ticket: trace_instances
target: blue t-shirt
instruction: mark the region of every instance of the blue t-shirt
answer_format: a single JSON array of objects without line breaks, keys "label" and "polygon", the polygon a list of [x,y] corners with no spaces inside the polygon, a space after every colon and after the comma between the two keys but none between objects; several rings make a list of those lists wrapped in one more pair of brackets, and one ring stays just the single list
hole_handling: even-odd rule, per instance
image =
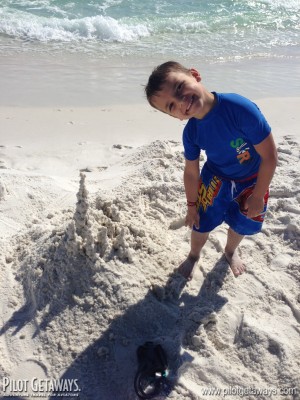
[{"label": "blue t-shirt", "polygon": [[252,102],[244,97],[237,94],[221,94],[213,92],[217,102],[211,111],[202,119],[191,118],[185,127],[183,133],[183,142],[186,160],[196,160],[200,155],[201,150],[206,151],[207,161],[207,165],[211,171],[215,175],[229,179],[241,179],[249,177],[257,172],[260,164],[260,157],[253,145],[256,145],[263,141],[270,133],[271,129],[265,118],[257,106]]}]

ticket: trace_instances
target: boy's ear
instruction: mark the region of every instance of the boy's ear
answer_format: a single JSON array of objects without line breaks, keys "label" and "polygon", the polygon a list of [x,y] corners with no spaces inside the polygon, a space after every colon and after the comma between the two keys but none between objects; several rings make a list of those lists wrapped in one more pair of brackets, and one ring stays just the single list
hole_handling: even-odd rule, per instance
[{"label": "boy's ear", "polygon": [[192,68],[191,67],[190,71],[192,75],[196,80],[198,82],[202,81],[200,80],[202,79],[200,74],[196,69]]}]

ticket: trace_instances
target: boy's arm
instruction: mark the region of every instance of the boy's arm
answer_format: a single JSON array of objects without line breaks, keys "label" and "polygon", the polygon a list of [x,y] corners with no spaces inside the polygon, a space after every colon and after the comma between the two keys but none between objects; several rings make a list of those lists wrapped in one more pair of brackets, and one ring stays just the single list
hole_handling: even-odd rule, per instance
[{"label": "boy's arm", "polygon": [[248,209],[247,217],[252,218],[258,215],[263,211],[264,205],[264,196],[268,189],[274,173],[277,163],[277,152],[272,133],[270,133],[262,142],[254,146],[257,152],[261,157],[261,162],[258,173],[257,182],[252,195],[248,199],[246,205]]},{"label": "boy's arm", "polygon": [[[193,161],[187,160],[185,161],[184,178],[184,184],[186,196],[188,202],[197,202],[198,195],[199,173],[199,158]],[[185,225],[191,228],[195,225],[199,229],[199,215],[196,206],[188,206],[187,215],[185,221]]]}]

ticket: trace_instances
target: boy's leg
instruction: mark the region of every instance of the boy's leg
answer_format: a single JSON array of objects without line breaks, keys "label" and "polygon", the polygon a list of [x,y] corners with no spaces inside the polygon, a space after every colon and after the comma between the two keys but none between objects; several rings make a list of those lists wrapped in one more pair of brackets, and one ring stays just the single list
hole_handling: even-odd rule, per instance
[{"label": "boy's leg", "polygon": [[252,195],[256,182],[256,178],[243,182],[236,182],[236,191],[235,196],[228,209],[225,218],[225,222],[231,227],[228,231],[227,243],[225,249],[225,255],[235,276],[239,275],[245,271],[245,265],[239,257],[237,253],[237,247],[245,235],[252,235],[261,231],[262,226],[267,208],[267,204],[269,196],[269,191],[267,191],[264,197],[264,209],[262,213],[252,218],[247,218],[247,210],[245,210],[245,204],[248,197]]},{"label": "boy's leg", "polygon": [[194,269],[200,257],[200,252],[207,240],[209,235],[209,232],[202,233],[194,230],[192,230],[191,237],[191,249],[189,254],[186,260],[182,262],[178,268],[178,272],[185,278],[189,280],[191,280],[193,276]]},{"label": "boy's leg", "polygon": [[229,227],[227,237],[227,241],[224,253],[226,258],[235,277],[236,277],[242,274],[245,270],[245,266],[243,262],[238,255],[237,250],[238,246],[244,237],[244,235],[241,235],[237,233],[230,228]]},{"label": "boy's leg", "polygon": [[200,220],[200,226],[198,230],[194,225],[191,236],[191,250],[186,260],[179,266],[178,271],[180,273],[187,279],[192,279],[195,266],[199,259],[201,250],[206,242],[211,231],[222,223],[224,219],[224,214],[228,207],[232,199],[230,193],[230,182],[224,182],[216,176],[208,169],[207,164],[204,164],[199,182],[198,195],[198,209]]}]

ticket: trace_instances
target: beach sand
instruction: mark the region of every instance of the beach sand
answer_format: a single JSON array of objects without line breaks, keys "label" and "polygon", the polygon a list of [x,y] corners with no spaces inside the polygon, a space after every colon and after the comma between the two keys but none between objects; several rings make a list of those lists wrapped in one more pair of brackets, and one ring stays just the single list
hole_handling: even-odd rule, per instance
[{"label": "beach sand", "polygon": [[[271,124],[278,147],[279,157],[278,167],[272,184],[268,215],[262,233],[245,239],[240,249],[247,266],[247,273],[236,279],[230,271],[223,255],[227,227],[223,225],[212,233],[192,281],[187,283],[173,272],[189,251],[190,231],[181,224],[185,211],[185,198],[182,178],[184,162],[182,152],[181,135],[183,123],[152,110],[146,103],[92,107],[33,107],[1,106],[0,179],[0,235],[1,239],[0,294],[0,389],[3,398],[38,398],[39,392],[55,399],[50,393],[54,380],[71,379],[65,392],[87,400],[135,400],[133,382],[137,367],[136,351],[138,346],[149,340],[162,345],[167,352],[169,363],[170,399],[218,399],[226,394],[228,399],[235,399],[244,387],[244,399],[256,399],[259,395],[245,390],[261,390],[262,399],[300,399],[300,270],[300,237],[299,114],[300,98],[261,98],[256,101]],[[224,390],[218,394],[204,394],[208,387]],[[12,387],[16,382],[24,387]]]}]

